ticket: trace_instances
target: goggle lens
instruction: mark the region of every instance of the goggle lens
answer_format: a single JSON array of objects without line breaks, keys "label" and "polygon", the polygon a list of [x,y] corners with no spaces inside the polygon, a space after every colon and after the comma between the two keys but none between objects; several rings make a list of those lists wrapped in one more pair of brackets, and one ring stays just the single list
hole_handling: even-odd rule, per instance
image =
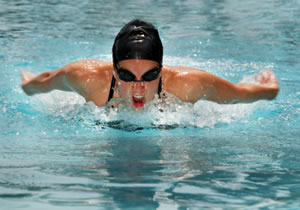
[{"label": "goggle lens", "polygon": [[160,68],[156,67],[148,71],[142,76],[142,80],[136,80],[136,76],[134,74],[127,70],[122,68],[120,68],[117,70],[118,74],[120,80],[127,82],[143,82],[141,81],[149,82],[157,79],[160,73]]}]

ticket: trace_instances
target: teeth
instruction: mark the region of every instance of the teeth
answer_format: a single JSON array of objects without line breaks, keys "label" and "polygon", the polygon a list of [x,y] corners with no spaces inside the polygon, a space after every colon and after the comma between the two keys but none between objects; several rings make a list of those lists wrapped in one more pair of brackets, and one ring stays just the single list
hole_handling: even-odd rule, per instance
[{"label": "teeth", "polygon": [[134,98],[140,99],[144,97],[142,96],[134,96]]}]

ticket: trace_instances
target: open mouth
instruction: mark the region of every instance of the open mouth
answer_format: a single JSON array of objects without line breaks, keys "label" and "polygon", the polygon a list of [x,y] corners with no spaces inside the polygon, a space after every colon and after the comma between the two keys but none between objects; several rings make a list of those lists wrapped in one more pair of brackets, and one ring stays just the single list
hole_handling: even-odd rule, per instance
[{"label": "open mouth", "polygon": [[143,108],[145,103],[145,97],[143,96],[134,96],[132,97],[133,105],[137,108]]}]

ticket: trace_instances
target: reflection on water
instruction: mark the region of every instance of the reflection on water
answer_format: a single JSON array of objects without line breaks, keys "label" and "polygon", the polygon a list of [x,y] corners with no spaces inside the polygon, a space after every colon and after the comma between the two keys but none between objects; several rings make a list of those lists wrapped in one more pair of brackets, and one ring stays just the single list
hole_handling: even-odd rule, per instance
[{"label": "reflection on water", "polygon": [[[22,189],[23,193],[1,194],[1,198],[14,197],[20,197],[24,199],[31,197],[38,201],[46,200],[51,203],[62,204],[67,204],[71,202],[80,203],[80,199],[84,205],[90,202],[101,205],[106,203],[109,205],[117,205],[121,208],[140,207],[147,207],[156,208],[162,200],[171,199],[162,195],[168,195],[169,188],[173,188],[172,182],[185,179],[193,176],[208,169],[213,171],[211,160],[204,152],[190,153],[189,143],[185,143],[184,139],[170,139],[158,137],[156,138],[151,137],[133,138],[89,139],[73,139],[71,146],[69,139],[61,139],[60,144],[52,142],[52,139],[42,139],[40,144],[27,139],[24,147],[28,148],[28,153],[24,158],[26,162],[18,162],[19,157],[14,157],[15,163],[11,162],[5,167],[3,166],[1,177],[2,186],[7,187],[11,187],[15,186]],[[32,159],[47,151],[47,158],[32,162]],[[90,192],[86,198],[72,197],[81,192]],[[16,150],[22,150],[22,148],[16,148]],[[15,141],[20,141],[20,139],[15,139]]]},{"label": "reflection on water", "polygon": [[[226,204],[232,207],[250,206],[255,207],[265,199],[270,199],[267,205],[276,207],[276,200],[287,201],[298,196],[296,183],[300,184],[299,170],[291,170],[287,173],[283,160],[292,161],[299,161],[299,157],[292,157],[285,153],[285,149],[293,149],[285,145],[284,151],[278,144],[278,138],[270,136],[264,140],[265,147],[262,147],[260,141],[250,142],[248,138],[243,139],[223,137],[218,138],[198,137],[168,137],[152,136],[150,137],[134,137],[94,138],[36,139],[18,138],[10,139],[4,146],[1,152],[1,168],[0,179],[1,189],[11,189],[0,192],[0,200],[6,199],[17,198],[25,202],[30,200],[47,206],[48,204],[64,206],[73,204],[77,206],[95,206],[109,208],[133,208],[140,207],[153,209],[169,205],[187,207],[221,207]],[[5,152],[7,147],[13,147],[15,156],[7,157]],[[294,188],[289,187],[292,183]]]}]

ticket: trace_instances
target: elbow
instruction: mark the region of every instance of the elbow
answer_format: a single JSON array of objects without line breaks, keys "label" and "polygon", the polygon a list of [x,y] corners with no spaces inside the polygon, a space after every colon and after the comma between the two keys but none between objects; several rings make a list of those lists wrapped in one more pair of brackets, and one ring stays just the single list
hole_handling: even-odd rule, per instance
[{"label": "elbow", "polygon": [[46,73],[43,73],[36,78],[36,81],[42,83],[47,83],[51,77],[51,74],[48,72],[44,72]]}]

